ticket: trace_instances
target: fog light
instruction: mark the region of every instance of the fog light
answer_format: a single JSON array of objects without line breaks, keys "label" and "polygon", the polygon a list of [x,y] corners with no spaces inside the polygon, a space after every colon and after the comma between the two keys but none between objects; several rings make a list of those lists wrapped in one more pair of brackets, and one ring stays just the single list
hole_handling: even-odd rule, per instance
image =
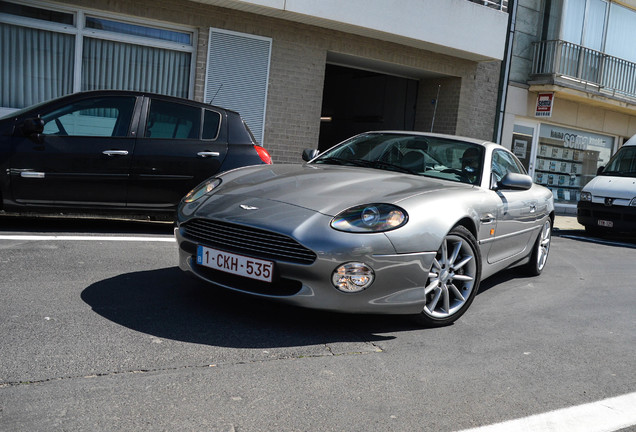
[{"label": "fog light", "polygon": [[332,282],[337,289],[344,292],[350,293],[362,291],[371,285],[374,280],[374,272],[370,267],[362,263],[348,263],[340,266],[335,270],[332,276]]}]

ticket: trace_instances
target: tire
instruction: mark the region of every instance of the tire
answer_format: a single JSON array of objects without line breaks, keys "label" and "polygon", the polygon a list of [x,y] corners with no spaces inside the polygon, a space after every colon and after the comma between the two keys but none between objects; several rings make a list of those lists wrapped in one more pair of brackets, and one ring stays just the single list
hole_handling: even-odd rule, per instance
[{"label": "tire", "polygon": [[531,276],[537,276],[541,274],[547,262],[551,240],[552,222],[550,218],[548,218],[543,225],[535,243],[530,260],[525,266],[526,273]]},{"label": "tire", "polygon": [[481,271],[480,254],[478,245],[472,233],[462,226],[457,226],[448,233],[443,240],[432,267],[428,273],[425,288],[426,303],[422,311],[414,317],[418,323],[430,327],[437,327],[449,325],[459,318],[470,306],[479,288]]}]

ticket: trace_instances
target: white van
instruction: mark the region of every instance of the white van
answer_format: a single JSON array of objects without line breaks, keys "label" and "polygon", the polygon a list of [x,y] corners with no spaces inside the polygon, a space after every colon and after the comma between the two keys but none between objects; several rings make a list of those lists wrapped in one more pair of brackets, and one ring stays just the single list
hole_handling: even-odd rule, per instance
[{"label": "white van", "polygon": [[597,175],[582,189],[577,208],[577,220],[587,231],[599,234],[606,232],[636,232],[636,135],[633,135],[618,151],[610,160],[606,166],[599,168]]}]

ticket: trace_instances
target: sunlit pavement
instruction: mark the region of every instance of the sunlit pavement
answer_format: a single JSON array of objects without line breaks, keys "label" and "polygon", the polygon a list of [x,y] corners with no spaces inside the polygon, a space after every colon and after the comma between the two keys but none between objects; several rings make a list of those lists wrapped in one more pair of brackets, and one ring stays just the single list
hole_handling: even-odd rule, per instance
[{"label": "sunlit pavement", "polygon": [[564,215],[558,215],[555,217],[554,228],[558,230],[584,230],[584,227],[577,222],[576,216]]}]

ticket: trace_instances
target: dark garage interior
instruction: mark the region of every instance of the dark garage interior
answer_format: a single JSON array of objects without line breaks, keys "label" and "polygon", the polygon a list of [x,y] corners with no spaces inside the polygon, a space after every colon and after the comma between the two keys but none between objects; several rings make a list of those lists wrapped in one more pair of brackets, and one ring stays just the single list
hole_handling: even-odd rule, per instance
[{"label": "dark garage interior", "polygon": [[327,64],[324,84],[319,143],[319,150],[322,151],[353,135],[370,130],[414,130],[418,84],[417,80],[331,64]]}]

